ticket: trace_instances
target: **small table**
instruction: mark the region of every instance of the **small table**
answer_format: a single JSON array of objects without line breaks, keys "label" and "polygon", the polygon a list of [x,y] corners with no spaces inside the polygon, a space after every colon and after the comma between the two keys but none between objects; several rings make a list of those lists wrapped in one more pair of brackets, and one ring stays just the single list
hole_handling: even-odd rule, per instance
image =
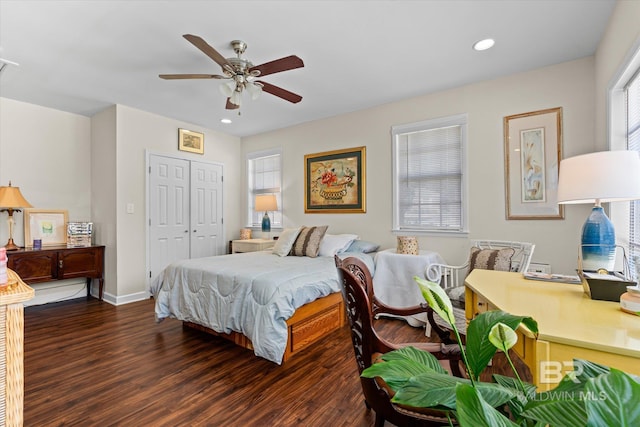
[{"label": "small table", "polygon": [[[432,264],[437,263],[445,264],[445,260],[436,252],[420,250],[418,255],[398,254],[395,248],[379,251],[375,257],[375,272],[373,277],[374,291],[380,301],[391,306],[400,308],[413,306],[425,301],[413,276],[426,278],[425,270]],[[426,314],[422,313],[417,315],[406,317],[407,322],[413,326],[422,326],[427,322]]]},{"label": "small table", "polygon": [[246,239],[242,240],[232,240],[232,253],[241,253],[259,251],[269,249],[273,247],[275,243],[275,240],[263,239]]}]

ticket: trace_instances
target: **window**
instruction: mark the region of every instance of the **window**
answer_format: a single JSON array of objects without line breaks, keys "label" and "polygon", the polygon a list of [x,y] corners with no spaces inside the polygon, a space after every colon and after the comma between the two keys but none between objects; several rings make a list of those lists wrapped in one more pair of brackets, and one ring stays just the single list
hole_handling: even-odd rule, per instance
[{"label": "window", "polygon": [[465,165],[466,129],[467,115],[463,114],[454,116],[392,127],[393,159],[393,231],[432,232],[467,232],[466,174]]},{"label": "window", "polygon": [[[630,150],[640,151],[640,69],[626,87],[625,94],[627,115],[626,113],[627,131],[627,148]],[[630,258],[634,266],[637,261],[637,257],[640,256],[640,201],[634,201],[630,203],[630,213],[629,230]]]},{"label": "window", "polygon": [[[609,120],[609,134],[610,150],[621,150],[625,149],[640,151],[640,40],[638,40],[628,56],[612,80],[613,84],[609,88],[608,106]],[[625,247],[631,269],[632,276],[636,277],[636,265],[640,260],[640,201],[633,201],[628,203],[614,203],[610,205],[611,219],[615,226],[617,244]]]},{"label": "window", "polygon": [[250,227],[261,227],[262,219],[264,212],[255,212],[254,208],[255,196],[259,194],[275,194],[277,201],[278,211],[270,212],[271,222],[272,228],[282,228],[282,197],[281,190],[282,174],[281,159],[282,157],[281,150],[270,150],[251,153],[247,154],[247,168],[248,196],[247,204],[248,208],[247,217],[247,225]]}]

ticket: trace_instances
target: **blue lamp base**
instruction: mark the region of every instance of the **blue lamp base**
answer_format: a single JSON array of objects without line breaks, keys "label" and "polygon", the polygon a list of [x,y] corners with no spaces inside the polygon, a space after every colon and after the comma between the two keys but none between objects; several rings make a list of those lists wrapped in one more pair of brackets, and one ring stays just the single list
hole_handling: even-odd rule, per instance
[{"label": "blue lamp base", "polygon": [[270,219],[267,213],[266,211],[262,219],[262,232],[264,232],[269,233],[271,230],[271,226]]},{"label": "blue lamp base", "polygon": [[603,268],[610,272],[614,271],[616,246],[615,243],[615,232],[614,227],[601,206],[595,206],[583,226],[582,233],[582,269],[588,271],[596,271]]}]

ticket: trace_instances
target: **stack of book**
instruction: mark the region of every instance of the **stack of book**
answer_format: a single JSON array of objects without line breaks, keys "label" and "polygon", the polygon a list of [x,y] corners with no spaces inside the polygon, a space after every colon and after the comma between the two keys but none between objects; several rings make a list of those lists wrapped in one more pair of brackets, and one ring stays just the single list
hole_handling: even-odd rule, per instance
[{"label": "stack of book", "polygon": [[67,247],[87,247],[92,245],[92,227],[94,225],[90,222],[69,222],[67,226]]}]

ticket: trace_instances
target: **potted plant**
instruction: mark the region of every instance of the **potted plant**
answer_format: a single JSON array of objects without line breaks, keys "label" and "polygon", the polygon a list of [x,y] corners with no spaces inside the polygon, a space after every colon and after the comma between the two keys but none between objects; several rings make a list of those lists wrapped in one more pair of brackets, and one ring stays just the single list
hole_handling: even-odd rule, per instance
[{"label": "potted plant", "polygon": [[[517,341],[516,329],[521,323],[534,333],[538,332],[536,321],[530,317],[513,315],[502,311],[491,311],[480,314],[468,324],[465,347],[455,324],[451,302],[442,288],[435,283],[416,277],[417,282],[426,301],[451,327],[462,350],[462,356],[468,378],[458,378],[447,373],[430,353],[409,347],[393,351],[382,356],[383,362],[374,364],[362,372],[362,377],[381,377],[395,393],[391,401],[404,407],[440,409],[446,413],[451,423],[455,422],[462,426],[602,426],[640,426],[640,379],[616,369],[579,359],[574,359],[574,370],[565,375],[553,390],[538,393],[535,386],[521,380],[507,352]],[[493,375],[494,382],[480,381],[480,377],[497,351],[503,351],[516,377]]]}]

